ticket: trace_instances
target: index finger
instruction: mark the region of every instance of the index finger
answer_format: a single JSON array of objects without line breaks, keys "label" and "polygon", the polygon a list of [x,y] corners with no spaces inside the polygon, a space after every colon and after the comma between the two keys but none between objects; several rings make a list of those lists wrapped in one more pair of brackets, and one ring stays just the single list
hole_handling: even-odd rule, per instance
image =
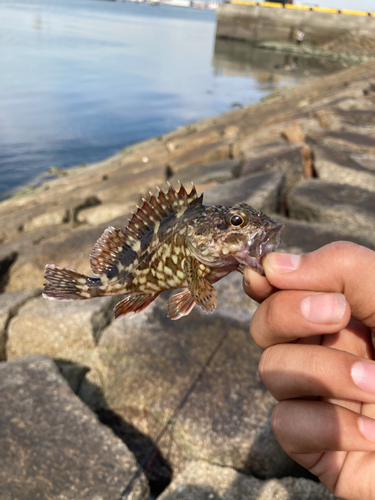
[{"label": "index finger", "polygon": [[270,284],[266,277],[262,276],[256,271],[248,267],[244,267],[244,271],[243,288],[246,294],[250,296],[254,300],[260,303],[276,291],[276,288]]},{"label": "index finger", "polygon": [[320,292],[334,292],[344,294],[351,307],[352,316],[373,330],[375,329],[375,252],[365,247],[349,242],[336,242],[325,246],[313,252],[300,256],[277,253],[271,253],[265,256],[262,262],[266,276],[270,284],[280,289],[302,290]]}]

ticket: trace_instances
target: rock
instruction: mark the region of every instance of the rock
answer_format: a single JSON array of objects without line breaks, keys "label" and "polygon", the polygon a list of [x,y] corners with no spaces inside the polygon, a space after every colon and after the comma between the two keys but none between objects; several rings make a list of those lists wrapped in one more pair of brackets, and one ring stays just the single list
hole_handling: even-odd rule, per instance
[{"label": "rock", "polygon": [[164,141],[166,148],[169,152],[168,157],[169,162],[181,155],[207,145],[221,141],[223,138],[217,130],[210,128],[207,130],[198,131],[191,127],[183,133],[183,129],[179,129],[174,133],[168,134],[164,137]]},{"label": "rock", "polygon": [[304,144],[301,148],[302,162],[303,162],[304,172],[306,178],[313,178],[315,173],[314,168],[313,161],[314,157],[312,149],[308,146]]},{"label": "rock", "polygon": [[110,204],[114,203],[124,205],[124,209],[123,213],[126,213],[126,206],[132,207],[140,203],[142,196],[145,197],[151,189],[155,193],[156,186],[160,185],[165,181],[166,171],[166,157],[165,161],[151,168],[145,168],[143,162],[141,167],[139,164],[123,167],[118,167],[113,173],[108,173],[108,177],[101,185],[97,193],[98,198],[105,204]]},{"label": "rock", "polygon": [[9,207],[6,213],[1,214],[2,224],[2,231],[4,234],[4,239],[8,241],[20,232],[31,232],[46,227],[71,223],[77,220],[77,215],[81,209],[100,204],[98,197],[92,196],[85,197],[80,194],[73,198],[70,192],[67,196],[63,194],[54,198],[56,200],[49,200],[37,199],[30,203],[26,211],[22,207],[17,210],[17,206]]},{"label": "rock", "polygon": [[[150,438],[141,432],[110,409],[102,409],[97,411],[100,422],[110,427],[115,434],[125,443],[128,448],[135,456],[138,463],[144,463],[146,455],[151,458],[142,469],[149,482],[151,492],[149,500],[157,498],[160,493],[167,487],[171,480],[173,472],[169,462],[169,457],[165,458],[163,456]],[[151,457],[149,451],[152,450]],[[126,494],[123,499],[126,500]]]},{"label": "rock", "polygon": [[324,133],[310,134],[308,139],[313,143],[347,151],[365,152],[374,153],[375,151],[375,138],[370,136],[369,134],[363,134],[347,131],[325,131]]},{"label": "rock", "polygon": [[93,226],[102,225],[106,222],[122,216],[124,225],[130,212],[136,208],[136,205],[139,201],[137,196],[134,202],[121,203],[108,203],[94,207],[85,209],[81,211],[78,215],[77,219],[79,222],[86,223]]},{"label": "rock", "polygon": [[26,220],[20,228],[25,231],[33,231],[41,228],[47,226],[51,226],[65,223],[69,221],[69,211],[63,207],[59,210],[51,211],[47,210],[40,214],[35,216],[30,219]]},{"label": "rock", "polygon": [[[230,275],[219,281],[214,285],[217,292],[218,300],[218,305],[214,315],[225,317],[228,321],[231,318],[236,321],[246,324],[250,323],[253,314],[258,307],[258,303],[250,299],[247,295],[242,292],[242,288],[243,276],[238,272],[232,272]],[[197,308],[198,313],[205,317],[205,313]]]},{"label": "rock", "polygon": [[337,118],[333,114],[325,109],[322,109],[318,110],[314,113],[314,117],[317,119],[320,126],[325,129],[332,128],[332,122]]},{"label": "rock", "polygon": [[113,221],[109,221],[101,226],[89,227],[85,226],[65,230],[54,236],[49,238],[38,245],[26,246],[18,256],[16,261],[9,270],[8,282],[4,291],[15,291],[33,288],[42,288],[44,281],[44,268],[47,263],[51,263],[71,268],[82,273],[92,275],[92,271],[90,267],[89,256],[97,240],[101,235],[107,225],[112,225]]},{"label": "rock", "polygon": [[284,191],[285,179],[283,172],[279,171],[260,173],[230,181],[224,184],[218,185],[208,190],[204,194],[204,203],[210,205],[220,204],[221,205],[232,205],[237,203],[244,202],[263,212],[268,213],[277,211]]},{"label": "rock", "polygon": [[195,186],[206,185],[212,182],[219,183],[223,183],[233,179],[233,178],[238,177],[241,164],[241,159],[227,159],[217,162],[213,162],[202,165],[193,165],[180,171],[169,179],[172,185],[177,186],[178,184],[178,179],[188,189],[193,181]]},{"label": "rock", "polygon": [[[334,181],[341,184],[347,184],[351,186],[357,186],[368,190],[375,191],[375,156],[371,156],[373,168],[369,168],[365,164],[361,162],[361,155],[356,155],[352,153],[323,146],[316,146],[314,149],[315,160],[314,164],[316,172],[319,178],[324,181]],[[366,155],[367,159],[370,155]]]},{"label": "rock", "polygon": [[86,374],[89,370],[87,366],[77,363],[60,359],[54,359],[55,362],[59,369],[61,374],[66,380],[74,393],[78,393],[81,384]]},{"label": "rock", "polygon": [[[137,193],[128,194],[124,198],[122,204],[112,204],[112,208],[107,202],[91,208],[82,209],[77,216],[81,222],[85,221],[94,225],[79,225],[75,227],[67,225],[63,225],[58,232],[52,232],[50,228],[44,228],[38,232],[26,233],[23,237],[8,244],[9,250],[16,249],[17,259],[9,270],[5,291],[15,291],[33,288],[42,288],[44,281],[44,268],[47,263],[54,263],[71,268],[79,272],[91,275],[92,271],[90,267],[89,256],[97,240],[108,226],[122,227],[127,224],[130,211],[135,209],[141,198]],[[108,219],[113,215],[117,217]]]},{"label": "rock", "polygon": [[[90,396],[90,386],[99,384],[106,404],[125,420],[154,439],[186,395],[189,388],[211,356],[212,360],[205,368],[198,383],[192,390],[173,424],[173,436],[168,434],[159,444],[161,451],[168,454],[173,467],[181,467],[186,461],[199,458],[225,466],[231,466],[264,477],[289,473],[293,465],[277,443],[271,430],[269,416],[275,402],[259,380],[257,369],[261,351],[250,338],[248,328],[249,313],[245,312],[236,319],[218,308],[212,315],[204,315],[195,308],[188,317],[181,318],[177,324],[166,317],[166,300],[164,296],[159,298],[141,314],[112,323],[104,332],[99,343],[96,364],[86,376],[86,387],[84,381],[79,392],[81,397]],[[255,306],[244,294],[241,285],[231,300],[236,301],[236,296],[253,311]],[[101,404],[98,391],[95,395],[97,405]]]},{"label": "rock", "polygon": [[3,292],[6,287],[9,277],[9,271],[12,265],[15,261],[17,257],[17,252],[10,248],[5,248],[3,247],[0,251],[0,293]]},{"label": "rock", "polygon": [[359,187],[327,182],[316,179],[310,179],[301,182],[288,194],[287,201],[289,214],[292,218],[314,222],[331,222],[341,229],[348,230],[354,234],[363,234],[372,239],[372,236],[375,232],[375,197],[373,192]]},{"label": "rock", "polygon": [[224,138],[229,139],[235,139],[239,136],[241,129],[240,131],[240,127],[234,125],[230,125],[224,129]]},{"label": "rock", "polygon": [[371,239],[367,234],[359,235],[352,232],[348,229],[339,229],[335,223],[313,223],[300,220],[294,220],[289,218],[283,217],[278,214],[271,214],[272,218],[278,222],[285,223],[285,228],[282,230],[279,251],[300,254],[314,251],[323,246],[336,241],[350,241],[375,250],[375,238]]},{"label": "rock", "polygon": [[110,297],[97,298],[86,301],[51,301],[39,297],[28,301],[18,312],[17,316],[10,321],[8,329],[7,359],[14,359],[28,354],[43,353],[53,358],[67,360],[89,366],[94,364],[95,350],[103,331],[114,317],[112,309],[118,298]]},{"label": "rock", "polygon": [[287,127],[282,133],[282,137],[285,138],[288,142],[295,143],[301,143],[305,141],[305,135],[299,123],[293,123]]},{"label": "rock", "polygon": [[295,478],[289,477],[264,481],[251,476],[245,475],[229,467],[221,467],[199,460],[189,464],[187,468],[174,479],[158,500],[266,500],[270,499],[285,500],[333,500],[337,498],[332,494],[320,483],[303,478]]},{"label": "rock", "polygon": [[168,168],[171,173],[174,174],[187,167],[193,165],[219,161],[228,159],[230,155],[230,143],[226,140],[222,140],[217,142],[202,145],[192,150],[189,150],[174,158],[168,162]]},{"label": "rock", "polygon": [[31,290],[31,291],[7,293],[0,294],[0,361],[6,360],[6,350],[7,330],[9,322],[11,319],[17,312],[21,306],[31,298],[32,298],[41,292],[37,290]]},{"label": "rock", "polygon": [[343,120],[343,121],[352,125],[369,126],[375,126],[375,111],[370,109],[371,110],[352,110],[348,111],[338,109],[337,113]]},{"label": "rock", "polygon": [[286,185],[288,190],[301,180],[305,178],[304,159],[301,146],[285,146],[279,148],[274,152],[265,156],[260,156],[244,164],[241,174],[245,176],[260,172],[281,170],[286,175]]},{"label": "rock", "polygon": [[[0,485],[2,485],[2,500],[27,500],[31,499],[52,500],[111,500],[118,498],[136,470],[137,465],[133,456],[119,438],[115,437],[110,429],[100,424],[97,418],[73,393],[53,362],[45,356],[33,355],[16,361],[0,363],[0,405],[2,409],[0,419]],[[135,500],[148,498],[147,482],[142,474],[133,491],[127,498]]]},{"label": "rock", "polygon": [[253,131],[253,133],[248,133],[240,139],[235,142],[232,147],[232,153],[233,157],[241,157],[247,160],[253,159],[259,156],[265,156],[273,153],[280,149],[284,148],[287,144],[284,139],[281,138],[281,134],[280,125],[277,127],[267,127],[266,130],[257,131]]}]

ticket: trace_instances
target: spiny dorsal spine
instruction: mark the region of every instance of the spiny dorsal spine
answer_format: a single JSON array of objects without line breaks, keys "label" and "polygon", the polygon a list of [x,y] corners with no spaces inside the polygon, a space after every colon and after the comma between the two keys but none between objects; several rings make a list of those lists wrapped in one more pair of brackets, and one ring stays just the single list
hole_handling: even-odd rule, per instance
[{"label": "spiny dorsal spine", "polygon": [[127,226],[124,230],[108,227],[96,243],[90,255],[91,266],[94,273],[99,275],[107,273],[112,267],[119,264],[120,260],[125,254],[129,255],[129,252],[134,252],[133,248],[140,239],[146,237],[161,221],[169,216],[189,207],[202,204],[203,194],[199,197],[193,184],[189,194],[179,181],[179,189],[177,192],[168,182],[168,190],[165,194],[159,187],[157,197],[150,193],[150,201],[143,199],[142,205],[137,207],[136,212],[132,212],[132,216]]}]

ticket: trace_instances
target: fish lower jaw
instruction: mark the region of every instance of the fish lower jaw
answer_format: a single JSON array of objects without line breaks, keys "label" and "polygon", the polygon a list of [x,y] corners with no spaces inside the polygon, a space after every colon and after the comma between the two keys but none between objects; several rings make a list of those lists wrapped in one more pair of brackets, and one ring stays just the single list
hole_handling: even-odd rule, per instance
[{"label": "fish lower jaw", "polygon": [[256,271],[261,275],[264,276],[265,274],[264,269],[261,263],[261,256],[251,256],[247,253],[244,252],[244,253],[236,255],[236,259],[239,263],[244,265]]}]

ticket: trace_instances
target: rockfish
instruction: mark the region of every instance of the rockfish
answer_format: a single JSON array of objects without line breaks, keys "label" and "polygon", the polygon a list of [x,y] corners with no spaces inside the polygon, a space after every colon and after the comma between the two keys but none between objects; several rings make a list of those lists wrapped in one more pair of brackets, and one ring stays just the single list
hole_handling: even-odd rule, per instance
[{"label": "rockfish", "polygon": [[132,313],[138,313],[147,307],[163,291],[182,287],[187,289],[172,296],[168,302],[168,317],[174,320],[189,314],[196,303],[206,312],[213,312],[216,307],[217,297],[213,284],[233,271],[243,272],[243,266],[249,266],[264,275],[261,259],[264,255],[275,250],[280,242],[280,232],[285,225],[277,223],[263,213],[244,203],[240,203],[230,207],[217,205],[213,206],[203,206],[203,193],[199,198],[194,185],[189,194],[181,184],[177,193],[171,185],[166,193],[159,189],[158,197],[151,194],[149,201],[143,200],[142,206],[137,208],[125,229],[107,228],[96,243],[90,256],[91,270],[99,277],[90,277],[53,264],[46,264],[45,277],[48,281],[45,285],[43,296],[51,300],[83,299],[111,295],[126,295],[114,310],[116,318]]}]

